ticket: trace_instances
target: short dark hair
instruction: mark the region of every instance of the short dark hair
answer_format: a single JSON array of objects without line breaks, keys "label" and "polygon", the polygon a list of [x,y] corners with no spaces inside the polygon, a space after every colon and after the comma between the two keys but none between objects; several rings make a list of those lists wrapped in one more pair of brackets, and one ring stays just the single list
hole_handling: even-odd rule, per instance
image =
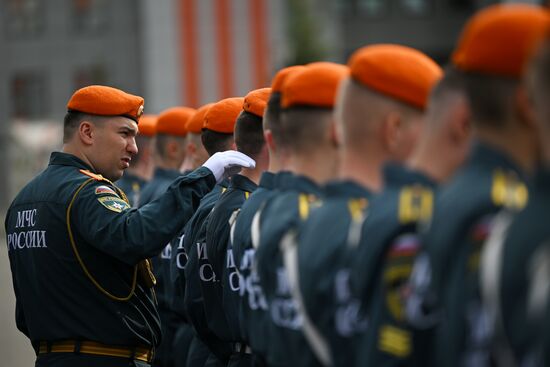
[{"label": "short dark hair", "polygon": [[214,131],[207,129],[203,129],[201,133],[201,140],[204,147],[208,154],[211,156],[216,153],[224,151],[230,149],[231,145],[233,142],[233,133],[222,133]]},{"label": "short dark hair", "polygon": [[304,153],[309,151],[316,146],[318,142],[322,140],[325,133],[326,125],[332,118],[333,110],[329,108],[323,108],[304,106],[297,106],[282,110],[280,121],[280,134],[276,141],[281,147],[289,149],[295,152],[299,152]]},{"label": "short dark hair", "polygon": [[476,73],[461,72],[455,69],[455,72],[459,75],[462,80],[467,98],[470,105],[473,123],[495,128],[503,127],[506,123],[508,119],[514,112],[514,96],[520,81],[515,79],[498,76],[484,75]]},{"label": "short dark hair", "polygon": [[95,123],[99,121],[99,117],[76,111],[68,111],[64,118],[63,141],[64,144],[69,142],[69,141],[74,135],[76,131],[79,127],[81,122],[86,120]]},{"label": "short dark hair", "polygon": [[185,143],[185,139],[186,138],[167,134],[164,134],[160,133],[162,134],[157,134],[155,137],[155,148],[157,153],[161,158],[165,158],[166,156],[166,147],[169,141],[173,140],[177,140],[180,144],[180,145],[184,145]]},{"label": "short dark hair", "polygon": [[264,126],[264,130],[271,130],[275,136],[279,132],[280,128],[280,119],[281,109],[280,105],[281,101],[281,94],[278,92],[272,92],[268,100],[264,114],[263,124]]},{"label": "short dark hair", "polygon": [[262,118],[246,111],[242,111],[237,118],[235,126],[234,138],[237,150],[253,158],[259,154],[265,145],[265,141],[263,133]]}]

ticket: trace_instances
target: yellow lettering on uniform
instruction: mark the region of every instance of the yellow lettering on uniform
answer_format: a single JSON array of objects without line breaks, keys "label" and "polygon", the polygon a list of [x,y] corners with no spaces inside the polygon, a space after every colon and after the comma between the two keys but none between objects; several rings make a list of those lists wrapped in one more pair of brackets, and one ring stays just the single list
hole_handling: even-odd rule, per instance
[{"label": "yellow lettering on uniform", "polygon": [[406,187],[401,190],[399,200],[399,209],[398,218],[401,223],[408,223],[418,221],[425,221],[431,219],[433,204],[433,194],[431,190],[422,188],[417,186],[418,187]]},{"label": "yellow lettering on uniform", "polygon": [[496,170],[493,174],[493,179],[491,191],[491,199],[496,206],[501,206],[517,210],[524,208],[528,201],[528,191],[526,185],[520,181],[515,173],[511,172],[507,174],[501,170]]},{"label": "yellow lettering on uniform", "polygon": [[411,340],[410,333],[406,331],[389,325],[384,325],[380,330],[378,344],[379,349],[384,352],[400,357],[405,357],[409,355],[411,350]]}]

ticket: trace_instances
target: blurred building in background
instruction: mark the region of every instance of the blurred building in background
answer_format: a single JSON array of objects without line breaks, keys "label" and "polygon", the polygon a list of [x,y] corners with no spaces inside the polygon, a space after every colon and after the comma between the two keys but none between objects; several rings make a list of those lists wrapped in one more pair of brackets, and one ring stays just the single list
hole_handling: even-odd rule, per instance
[{"label": "blurred building in background", "polygon": [[366,44],[384,42],[405,44],[425,51],[442,64],[446,62],[459,31],[466,18],[478,8],[496,2],[489,0],[153,0],[1,0],[0,5],[0,46],[3,56],[0,62],[0,155],[0,170],[7,173],[0,176],[0,208],[6,205],[21,185],[46,164],[49,151],[60,146],[60,130],[66,102],[75,89],[91,84],[111,85],[146,97],[145,112],[154,113],[175,105],[197,106],[226,97],[243,95],[250,90],[267,85],[275,71],[284,66],[319,60],[345,61],[352,51]]}]

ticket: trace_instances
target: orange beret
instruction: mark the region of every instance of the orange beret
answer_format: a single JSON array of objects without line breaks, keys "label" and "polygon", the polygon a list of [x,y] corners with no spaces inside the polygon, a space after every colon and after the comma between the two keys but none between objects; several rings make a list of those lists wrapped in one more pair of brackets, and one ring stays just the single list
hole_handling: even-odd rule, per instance
[{"label": "orange beret", "polygon": [[353,53],[348,63],[351,71],[351,78],[368,87],[378,92],[423,110],[426,106],[427,101],[432,88],[442,76],[442,70],[433,60],[423,53],[410,47],[388,44],[380,44],[378,45],[366,46]]},{"label": "orange beret", "polygon": [[205,105],[204,105],[197,109],[195,113],[190,117],[185,126],[189,133],[200,134],[202,130],[204,123],[204,118],[208,110],[214,103],[210,103]]},{"label": "orange beret", "polygon": [[133,95],[112,87],[97,85],[91,85],[78,90],[73,94],[68,102],[67,107],[68,111],[76,111],[93,115],[108,116],[122,116],[127,117],[137,122],[143,113],[144,101],[142,97]]},{"label": "orange beret", "polygon": [[190,117],[194,114],[196,110],[192,108],[184,107],[174,107],[166,110],[161,113],[158,117],[156,129],[157,134],[163,134],[179,136],[186,136],[187,133],[186,124]]},{"label": "orange beret", "polygon": [[205,116],[203,128],[217,132],[231,134],[234,132],[234,127],[238,116],[243,109],[244,98],[240,97],[229,98],[223,99],[213,104],[208,110]]},{"label": "orange beret", "polygon": [[266,107],[269,98],[271,94],[271,88],[262,88],[260,89],[254,90],[248,93],[244,98],[243,106],[243,110],[250,113],[263,118],[264,111]]},{"label": "orange beret", "polygon": [[290,66],[282,69],[277,72],[272,81],[271,86],[273,92],[281,92],[281,89],[284,82],[287,77],[293,73],[297,71],[302,70],[306,67],[302,65],[296,65],[294,66]]},{"label": "orange beret", "polygon": [[344,65],[328,62],[318,62],[309,64],[302,70],[297,71],[288,76],[284,82],[281,91],[282,95],[281,106],[284,108],[295,106],[309,106],[327,108],[331,108],[334,106],[337,90],[341,80],[349,75],[349,68]]},{"label": "orange beret", "polygon": [[539,6],[524,4],[503,4],[490,6],[476,13],[467,23],[463,30],[456,48],[452,56],[452,63],[460,70],[467,72],[475,72],[490,75],[517,78],[521,77],[524,67],[540,42],[547,34],[550,24],[550,12]]},{"label": "orange beret", "polygon": [[140,118],[139,125],[139,135],[151,137],[155,135],[156,133],[157,116],[149,114],[145,114]]}]

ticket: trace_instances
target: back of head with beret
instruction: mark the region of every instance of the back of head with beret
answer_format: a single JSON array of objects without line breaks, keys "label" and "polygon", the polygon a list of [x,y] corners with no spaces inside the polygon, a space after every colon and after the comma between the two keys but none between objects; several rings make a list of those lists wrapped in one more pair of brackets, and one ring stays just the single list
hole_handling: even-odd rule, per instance
[{"label": "back of head with beret", "polygon": [[248,93],[244,98],[243,106],[243,110],[247,112],[255,115],[262,118],[268,101],[271,94],[271,88],[263,88],[255,90]]},{"label": "back of head with beret", "polygon": [[393,98],[417,108],[425,109],[431,89],[441,77],[443,73],[440,67],[429,57],[416,49],[404,46],[388,44],[380,44],[364,47],[354,52],[348,63],[351,71],[351,78],[356,81],[379,93]]},{"label": "back of head with beret", "polygon": [[229,98],[223,99],[213,104],[208,110],[205,115],[203,128],[216,132],[228,134],[233,134],[235,123],[238,116],[243,109],[244,98],[240,97]]},{"label": "back of head with beret", "polygon": [[161,113],[158,118],[157,123],[156,130],[157,134],[163,134],[183,137],[187,135],[186,123],[195,112],[196,110],[191,108],[185,107],[174,107],[166,110]]},{"label": "back of head with beret", "polygon": [[277,72],[273,79],[271,84],[271,88],[273,93],[280,93],[285,80],[290,75],[305,68],[305,66],[301,65],[293,65],[295,66],[290,66],[282,69]]},{"label": "back of head with beret", "polygon": [[297,106],[304,107],[333,108],[338,87],[340,83],[345,77],[349,75],[349,70],[347,66],[329,62],[317,62],[309,64],[301,70],[294,72],[285,79],[281,91],[282,96],[281,105],[284,108],[297,107]]},{"label": "back of head with beret", "polygon": [[157,115],[145,114],[140,118],[139,125],[139,134],[143,136],[152,137],[156,135],[156,131]]},{"label": "back of head with beret", "polygon": [[524,4],[498,4],[486,8],[475,14],[466,24],[452,57],[452,62],[460,71],[477,73],[494,76],[517,78],[521,76],[526,65],[538,45],[547,34],[550,29],[550,11],[539,6]]},{"label": "back of head with beret", "polygon": [[142,97],[133,95],[112,87],[97,85],[92,85],[77,90],[72,96],[68,102],[67,107],[68,111],[76,111],[92,115],[107,116],[123,116],[131,119],[137,122],[143,113],[144,105],[144,100]]},{"label": "back of head with beret", "polygon": [[210,103],[205,105],[204,105],[197,109],[194,114],[190,117],[185,126],[188,132],[195,134],[200,134],[202,130],[204,123],[204,119],[206,114],[208,110],[214,103]]}]

